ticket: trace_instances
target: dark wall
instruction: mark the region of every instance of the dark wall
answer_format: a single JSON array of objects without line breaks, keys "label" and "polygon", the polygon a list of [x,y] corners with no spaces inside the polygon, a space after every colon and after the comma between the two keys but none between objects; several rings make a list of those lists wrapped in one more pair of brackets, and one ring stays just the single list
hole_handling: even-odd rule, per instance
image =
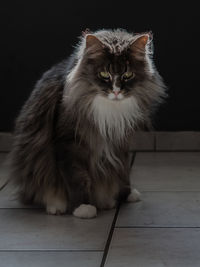
[{"label": "dark wall", "polygon": [[155,63],[169,88],[169,98],[164,106],[159,111],[155,123],[156,130],[200,130],[200,96],[199,79],[200,75],[199,60],[199,42],[198,7],[191,3],[195,1],[186,1],[190,4],[165,1],[90,1],[80,1],[20,0],[18,1],[1,1],[0,17],[2,28],[0,34],[1,42],[0,58],[1,62],[0,115],[0,131],[11,131],[20,108],[30,93],[35,82],[45,70],[70,54],[78,39],[77,38],[86,27],[92,30],[104,28],[115,28],[120,27],[136,32],[152,30],[154,34]]}]

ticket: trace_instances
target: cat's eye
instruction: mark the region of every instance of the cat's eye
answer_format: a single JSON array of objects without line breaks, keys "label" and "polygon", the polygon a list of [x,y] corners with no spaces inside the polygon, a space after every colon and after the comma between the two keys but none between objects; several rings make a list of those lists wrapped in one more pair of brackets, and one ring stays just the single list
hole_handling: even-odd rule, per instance
[{"label": "cat's eye", "polygon": [[122,76],[122,79],[127,80],[134,77],[134,73],[130,71],[125,72]]},{"label": "cat's eye", "polygon": [[99,73],[99,76],[104,79],[106,80],[110,79],[110,73],[106,71],[103,71]]}]

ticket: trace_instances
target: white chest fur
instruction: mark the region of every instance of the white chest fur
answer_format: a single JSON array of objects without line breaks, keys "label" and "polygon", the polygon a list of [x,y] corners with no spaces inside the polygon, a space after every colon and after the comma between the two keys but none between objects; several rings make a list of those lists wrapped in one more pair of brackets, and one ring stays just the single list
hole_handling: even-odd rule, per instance
[{"label": "white chest fur", "polygon": [[141,119],[142,117],[137,101],[133,96],[119,100],[111,100],[103,96],[97,95],[94,99],[92,104],[92,108],[91,112],[95,123],[97,125],[102,136],[108,138],[113,139],[120,140],[125,137],[126,129],[134,127],[138,119]]}]

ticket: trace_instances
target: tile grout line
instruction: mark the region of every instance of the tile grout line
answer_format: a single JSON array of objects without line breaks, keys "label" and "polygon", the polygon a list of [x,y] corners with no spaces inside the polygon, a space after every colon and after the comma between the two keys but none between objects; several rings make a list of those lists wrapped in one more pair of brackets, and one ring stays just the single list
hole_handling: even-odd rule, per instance
[{"label": "tile grout line", "polygon": [[[178,148],[174,149],[159,149],[158,151],[157,147],[157,144],[153,144],[153,148],[151,149],[135,149],[133,148],[128,151],[130,152],[134,151],[135,152],[200,152],[200,149],[196,148],[198,149],[191,148],[193,149],[176,149]],[[0,154],[7,154],[11,151],[4,151],[0,150]],[[155,150],[156,148],[157,150]]]},{"label": "tile grout line", "polygon": [[104,267],[107,256],[109,249],[113,234],[115,228],[116,222],[118,215],[120,207],[120,203],[118,203],[116,210],[116,212],[111,226],[108,236],[104,250],[104,251],[102,259],[100,266],[100,267]]},{"label": "tile grout line", "polygon": [[136,226],[115,226],[116,229],[132,229],[130,228],[137,229],[200,229],[200,226],[153,226],[149,225],[151,226],[145,226],[140,225]]},{"label": "tile grout line", "polygon": [[83,252],[103,252],[103,250],[97,250],[93,249],[95,250],[87,249],[89,250],[85,249],[84,250],[82,249],[73,249],[75,250],[71,249],[0,249],[0,253],[3,252],[76,252],[74,253]]},{"label": "tile grout line", "polygon": [[136,150],[132,149],[128,152],[141,152],[139,153],[143,152],[145,153],[150,152],[148,153],[157,152],[155,153],[163,152],[170,153],[175,152],[173,153],[178,152],[176,153],[180,152],[191,153],[189,152],[195,153],[193,152],[199,153],[200,151],[200,149],[176,149],[170,150],[164,149],[154,150],[154,148],[152,149],[138,149]]},{"label": "tile grout line", "polygon": [[[103,256],[102,259],[100,266],[100,267],[104,267],[105,265],[106,260],[110,246],[112,239],[112,238],[116,224],[116,223],[118,216],[120,208],[120,201],[117,206],[115,215],[111,226],[109,234],[107,240],[104,250]],[[134,151],[132,151],[132,154],[133,152],[131,161],[130,165],[130,168],[132,168],[135,160],[136,154],[136,152]]]},{"label": "tile grout line", "polygon": [[41,210],[45,210],[45,208],[39,208],[41,207],[36,208],[30,207],[0,207],[0,210],[8,209],[9,210],[13,210],[11,209],[16,210],[38,210],[36,211]]},{"label": "tile grout line", "polygon": [[200,193],[200,190],[140,190],[140,193]]},{"label": "tile grout line", "polygon": [[10,180],[5,181],[4,184],[0,187],[0,191],[4,191],[2,190],[8,185],[9,181]]},{"label": "tile grout line", "polygon": [[200,190],[140,190],[140,192],[141,194],[146,193],[200,193]]}]

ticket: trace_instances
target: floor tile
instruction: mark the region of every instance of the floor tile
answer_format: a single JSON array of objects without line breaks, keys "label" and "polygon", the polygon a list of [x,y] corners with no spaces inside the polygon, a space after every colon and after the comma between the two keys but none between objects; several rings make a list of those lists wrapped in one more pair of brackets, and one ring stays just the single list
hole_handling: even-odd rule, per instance
[{"label": "floor tile", "polygon": [[6,186],[5,188],[0,191],[0,208],[19,208],[23,206],[16,200],[16,196],[13,194],[12,189],[9,188],[11,187]]},{"label": "floor tile", "polygon": [[[9,177],[8,174],[7,168],[4,168],[0,166],[0,189],[2,188],[7,181]],[[1,190],[0,191],[1,193]]]},{"label": "floor tile", "polygon": [[200,227],[200,192],[144,192],[141,197],[142,201],[136,203],[124,204],[121,206],[116,225],[122,227],[142,226],[147,227],[167,226],[170,227]]},{"label": "floor tile", "polygon": [[178,229],[174,228],[172,229],[152,228],[142,229],[120,228],[115,230],[110,250],[109,251],[105,267],[127,267],[131,266],[142,267],[186,267],[190,266],[195,267],[200,267],[200,261],[199,244],[200,236],[200,229]]},{"label": "floor tile", "polygon": [[20,267],[24,266],[35,267],[47,267],[64,266],[69,267],[99,267],[101,260],[102,256],[102,252],[64,252],[60,251],[54,252],[27,252],[18,251],[16,252],[0,252],[0,267]]},{"label": "floor tile", "polygon": [[87,249],[96,250],[103,250],[106,242],[115,211],[114,210],[99,212],[97,218],[91,219],[82,219],[76,218],[71,215],[55,216],[45,214],[44,210],[34,209],[0,209],[0,229],[1,233],[0,244],[0,250],[4,249],[20,249],[18,250],[27,249],[54,249],[83,250]]},{"label": "floor tile", "polygon": [[131,177],[132,183],[134,183],[139,190],[144,191],[200,191],[200,153],[198,152],[158,152],[138,152],[136,156],[132,170]]},{"label": "floor tile", "polygon": [[35,206],[24,205],[17,200],[16,190],[9,184],[7,186],[0,191],[0,209],[3,208],[37,208],[39,207]]},{"label": "floor tile", "polygon": [[6,162],[8,154],[9,153],[0,153],[0,188],[1,188],[8,178],[9,172],[8,173],[9,168],[7,164],[7,160]]}]

